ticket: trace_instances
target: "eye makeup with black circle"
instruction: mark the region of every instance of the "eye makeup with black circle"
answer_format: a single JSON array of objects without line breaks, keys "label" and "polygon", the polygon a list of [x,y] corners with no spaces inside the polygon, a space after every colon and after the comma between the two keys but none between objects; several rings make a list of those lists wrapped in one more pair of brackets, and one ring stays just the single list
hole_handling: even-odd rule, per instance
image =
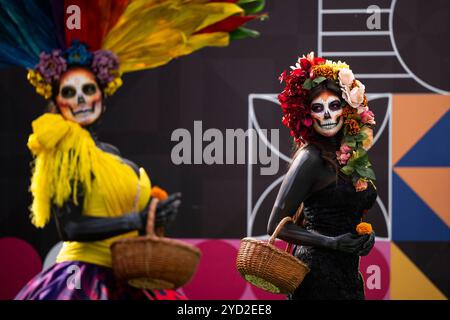
[{"label": "eye makeup with black circle", "polygon": [[64,86],[61,90],[61,95],[63,98],[68,99],[74,97],[76,94],[76,89],[72,86]]},{"label": "eye makeup with black circle", "polygon": [[84,84],[82,88],[83,93],[87,95],[92,95],[96,93],[97,91],[97,87],[96,85],[92,83],[87,83],[89,84]]},{"label": "eye makeup with black circle", "polygon": [[341,109],[341,104],[340,100],[335,100],[329,103],[329,109],[332,111],[337,111]]},{"label": "eye makeup with black circle", "polygon": [[323,104],[317,103],[311,105],[311,111],[315,113],[319,113],[323,111],[324,109],[324,108]]}]

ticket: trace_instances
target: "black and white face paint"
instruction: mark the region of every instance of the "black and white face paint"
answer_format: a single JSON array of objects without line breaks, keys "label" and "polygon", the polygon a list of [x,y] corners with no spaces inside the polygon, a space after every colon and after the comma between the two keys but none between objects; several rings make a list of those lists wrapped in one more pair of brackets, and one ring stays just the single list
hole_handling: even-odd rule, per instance
[{"label": "black and white face paint", "polygon": [[61,113],[65,119],[78,123],[83,126],[89,125],[95,122],[100,116],[102,112],[102,94],[98,86],[94,75],[89,70],[81,68],[74,68],[64,73],[61,78],[59,92],[56,98],[57,104]]},{"label": "black and white face paint", "polygon": [[343,119],[341,115],[343,111],[339,97],[328,91],[324,91],[311,102],[311,115],[314,120],[313,127],[318,133],[324,136],[329,137],[334,136],[342,128],[343,124]]}]

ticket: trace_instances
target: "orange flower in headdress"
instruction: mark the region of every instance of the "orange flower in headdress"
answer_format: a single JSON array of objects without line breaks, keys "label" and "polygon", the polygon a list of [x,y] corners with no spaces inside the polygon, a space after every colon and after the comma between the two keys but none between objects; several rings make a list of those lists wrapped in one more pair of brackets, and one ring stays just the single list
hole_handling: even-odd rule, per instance
[{"label": "orange flower in headdress", "polygon": [[347,119],[346,118],[345,123],[347,126],[347,130],[348,134],[353,135],[355,135],[359,133],[360,129],[360,127],[357,120],[353,119]]}]

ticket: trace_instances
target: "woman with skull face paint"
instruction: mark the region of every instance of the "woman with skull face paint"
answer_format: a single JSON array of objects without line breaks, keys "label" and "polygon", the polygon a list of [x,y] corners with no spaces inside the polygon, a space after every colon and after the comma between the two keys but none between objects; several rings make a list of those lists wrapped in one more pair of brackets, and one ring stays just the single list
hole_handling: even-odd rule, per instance
[{"label": "woman with skull face paint", "polygon": [[[144,291],[130,287],[127,283],[115,278],[111,269],[110,244],[118,238],[131,237],[143,232],[147,217],[147,205],[151,196],[165,195],[161,192],[153,192],[149,178],[144,170],[121,156],[116,147],[98,141],[94,130],[105,108],[104,97],[112,95],[122,84],[121,75],[128,72],[153,68],[163,65],[175,58],[187,55],[208,46],[225,47],[234,39],[254,37],[255,31],[240,27],[249,21],[264,16],[256,14],[264,8],[264,0],[241,4],[234,1],[195,1],[161,0],[157,4],[144,0],[76,0],[81,17],[75,13],[67,19],[67,12],[72,12],[72,1],[21,0],[17,1],[0,1],[0,35],[0,67],[19,66],[28,69],[28,78],[38,94],[51,101],[50,111],[32,122],[33,134],[29,136],[28,146],[34,156],[32,180],[30,190],[33,196],[31,208],[32,223],[41,229],[48,223],[52,213],[64,244],[57,258],[57,263],[31,280],[15,298],[24,299],[182,299],[182,295],[170,290]],[[164,226],[174,219],[180,204],[180,194],[176,193],[159,202],[156,215],[156,226]],[[79,19],[80,26],[71,29],[74,20]],[[68,283],[78,278],[79,283]]]},{"label": "woman with skull face paint", "polygon": [[362,214],[372,207],[377,195],[373,181],[375,177],[366,153],[372,143],[372,128],[375,123],[373,113],[369,110],[364,93],[364,87],[353,75],[347,64],[340,62],[334,62],[317,57],[312,53],[300,58],[289,74],[284,72],[279,79],[286,82],[286,88],[279,96],[283,114],[283,124],[291,129],[291,134],[295,139],[297,148],[287,173],[282,183],[268,222],[268,233],[272,235],[278,223],[285,217],[294,215],[303,201],[304,206],[300,222],[287,224],[278,237],[296,245],[294,253],[299,259],[308,264],[311,270],[290,299],[364,299],[364,287],[359,270],[359,257],[368,254],[374,245],[375,237],[374,233],[367,235],[357,235],[356,226],[362,221]]},{"label": "woman with skull face paint", "polygon": [[[158,290],[154,291],[146,291],[133,288],[121,280],[115,278],[111,269],[111,260],[110,245],[119,238],[134,236],[145,231],[151,183],[145,171],[132,162],[120,156],[118,149],[111,145],[98,141],[94,128],[106,108],[103,103],[105,86],[89,68],[76,62],[60,75],[51,104],[57,104],[54,113],[47,113],[33,122],[33,133],[30,137],[29,147],[36,156],[36,160],[31,189],[34,195],[32,210],[34,223],[40,227],[49,219],[48,212],[52,211],[55,218],[57,229],[64,244],[57,258],[57,263],[46,271],[38,275],[17,295],[17,299],[185,299],[175,291]],[[174,219],[179,207],[181,194],[176,193],[159,202],[156,214],[156,227],[161,228]],[[76,290],[65,285],[67,276],[74,267],[78,270],[82,289]],[[45,193],[45,188],[56,189]]]}]

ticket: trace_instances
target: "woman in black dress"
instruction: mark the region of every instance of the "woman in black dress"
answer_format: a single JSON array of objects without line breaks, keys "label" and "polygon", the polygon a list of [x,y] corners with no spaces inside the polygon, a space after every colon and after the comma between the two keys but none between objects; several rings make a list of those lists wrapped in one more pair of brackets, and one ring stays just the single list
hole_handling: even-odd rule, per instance
[{"label": "woman in black dress", "polygon": [[290,73],[283,73],[280,80],[286,82],[286,87],[279,97],[284,116],[283,123],[290,128],[298,147],[281,186],[268,223],[268,233],[272,234],[280,220],[287,215],[292,216],[303,201],[304,207],[301,225],[287,224],[278,237],[296,245],[294,254],[312,269],[289,299],[364,299],[364,285],[359,269],[360,256],[368,255],[375,242],[375,233],[360,235],[356,232],[356,227],[362,220],[362,216],[375,202],[377,195],[373,181],[375,177],[366,153],[372,142],[372,128],[375,123],[373,114],[368,108],[363,85],[356,79],[346,63],[336,63],[315,57],[311,54],[302,57]]}]

